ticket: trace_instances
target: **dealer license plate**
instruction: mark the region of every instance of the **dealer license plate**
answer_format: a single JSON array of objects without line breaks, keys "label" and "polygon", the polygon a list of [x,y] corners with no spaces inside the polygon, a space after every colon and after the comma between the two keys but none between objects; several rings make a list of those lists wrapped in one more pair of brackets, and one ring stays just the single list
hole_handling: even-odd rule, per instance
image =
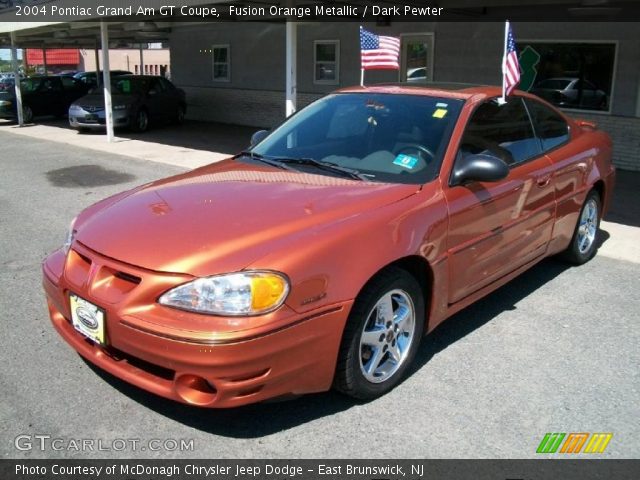
[{"label": "dealer license plate", "polygon": [[74,294],[70,294],[70,307],[73,327],[83,335],[97,343],[101,344],[105,344],[105,314],[104,310],[90,302]]}]

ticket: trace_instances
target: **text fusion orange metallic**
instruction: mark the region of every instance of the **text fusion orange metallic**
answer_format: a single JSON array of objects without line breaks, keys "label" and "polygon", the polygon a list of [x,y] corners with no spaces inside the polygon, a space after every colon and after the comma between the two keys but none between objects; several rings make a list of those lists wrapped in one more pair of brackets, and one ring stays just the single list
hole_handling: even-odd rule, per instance
[{"label": "text fusion orange metallic", "polygon": [[307,107],[268,135],[264,131],[254,137],[257,145],[233,158],[115,195],[84,210],[72,225],[67,244],[44,260],[44,283],[51,319],[59,334],[86,359],[121,379],[161,396],[201,407],[230,407],[288,395],[323,391],[333,387],[357,398],[372,399],[399,384],[414,356],[420,339],[447,318],[548,256],[560,253],[577,264],[585,262],[595,254],[597,227],[610,199],[614,180],[610,138],[593,124],[573,120],[534,96],[518,91],[502,104],[498,87],[440,87],[376,86],[341,90]]}]

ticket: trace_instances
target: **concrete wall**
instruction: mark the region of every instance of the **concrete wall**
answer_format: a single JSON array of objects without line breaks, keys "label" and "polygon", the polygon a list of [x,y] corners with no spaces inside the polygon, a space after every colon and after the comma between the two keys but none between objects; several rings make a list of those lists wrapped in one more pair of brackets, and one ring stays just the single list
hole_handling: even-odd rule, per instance
[{"label": "concrete wall", "polygon": [[[174,82],[187,91],[190,118],[264,127],[274,126],[284,119],[284,64],[285,30],[283,24],[267,23],[214,23],[174,28],[170,42]],[[572,115],[593,119],[614,137],[616,149],[616,164],[624,168],[640,170],[640,156],[636,155],[640,145],[640,38],[637,23],[546,23],[516,22],[512,26],[518,40],[616,41],[618,46],[610,114],[568,112]],[[383,35],[399,35],[403,33],[434,33],[434,81],[498,84],[502,81],[500,69],[504,27],[503,23],[463,22],[420,23],[394,22],[388,26],[380,27],[373,24],[363,24],[365,28]],[[360,80],[360,61],[358,23],[323,23],[298,25],[298,107],[340,87],[357,84]],[[340,40],[340,85],[318,85],[313,82],[313,40]],[[231,50],[231,81],[215,83],[212,78],[212,59],[208,51],[214,44],[228,44]],[[396,82],[399,78],[396,71],[367,71],[365,83]]]}]

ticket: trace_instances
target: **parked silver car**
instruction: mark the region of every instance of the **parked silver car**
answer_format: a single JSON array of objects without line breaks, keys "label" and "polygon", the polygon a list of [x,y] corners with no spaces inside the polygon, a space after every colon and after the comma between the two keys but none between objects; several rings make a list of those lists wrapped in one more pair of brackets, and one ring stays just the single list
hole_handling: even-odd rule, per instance
[{"label": "parked silver car", "polygon": [[[183,123],[186,111],[186,100],[184,91],[176,87],[164,77],[156,76],[124,75],[112,79],[112,99],[114,126],[129,128],[135,131],[142,132],[147,130],[151,123],[158,122],[166,122]],[[102,89],[94,89],[87,95],[79,99],[70,106],[68,114],[70,126],[81,131],[86,130],[105,128],[106,118],[103,93]]]}]

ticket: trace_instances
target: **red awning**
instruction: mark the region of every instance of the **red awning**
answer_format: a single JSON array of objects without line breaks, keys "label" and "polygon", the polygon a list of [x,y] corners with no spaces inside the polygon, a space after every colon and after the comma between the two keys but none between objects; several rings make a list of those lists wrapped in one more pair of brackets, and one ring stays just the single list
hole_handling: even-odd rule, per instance
[{"label": "red awning", "polygon": [[[47,65],[78,65],[80,62],[80,53],[78,49],[47,49],[46,51]],[[40,49],[26,49],[27,63],[31,65],[43,65],[43,51]]]}]

